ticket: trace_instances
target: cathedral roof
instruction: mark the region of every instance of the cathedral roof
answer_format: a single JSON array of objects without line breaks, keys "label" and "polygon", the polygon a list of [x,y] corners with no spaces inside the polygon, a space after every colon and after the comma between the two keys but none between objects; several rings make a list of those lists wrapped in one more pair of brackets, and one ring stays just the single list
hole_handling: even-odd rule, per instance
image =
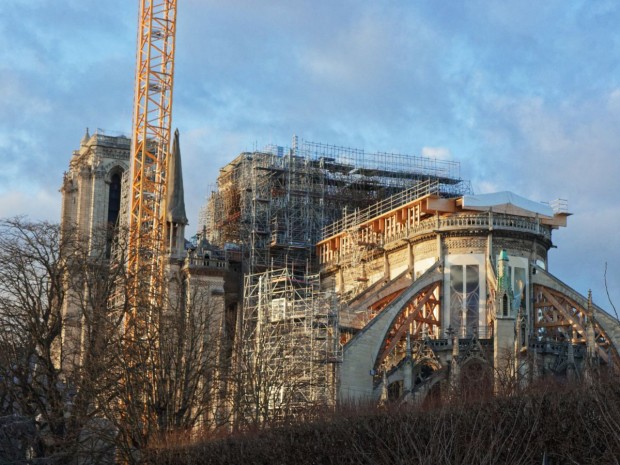
[{"label": "cathedral roof", "polygon": [[186,214],[184,199],[184,193],[182,173],[181,157],[179,139],[179,132],[177,128],[174,135],[173,143],[171,152],[168,158],[167,175],[167,180],[168,184],[166,198],[166,221],[179,224],[188,224],[188,220]]},{"label": "cathedral roof", "polygon": [[553,209],[548,205],[530,200],[508,191],[494,193],[473,195],[463,195],[462,205],[464,209],[479,210],[485,210],[491,207],[495,212],[527,216],[533,216],[537,215],[550,218],[554,216]]}]

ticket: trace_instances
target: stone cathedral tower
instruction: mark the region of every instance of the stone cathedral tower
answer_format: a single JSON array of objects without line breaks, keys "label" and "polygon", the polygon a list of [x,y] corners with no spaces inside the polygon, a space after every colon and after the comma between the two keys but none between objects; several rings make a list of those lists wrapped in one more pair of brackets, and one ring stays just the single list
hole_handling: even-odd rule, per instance
[{"label": "stone cathedral tower", "polygon": [[109,247],[109,243],[100,243],[101,232],[118,221],[121,205],[121,186],[123,173],[129,169],[130,147],[130,139],[122,136],[116,137],[95,133],[92,137],[87,129],[78,149],[74,152],[60,190],[62,194],[62,203],[61,224],[65,233],[70,228],[76,228],[81,238],[88,242],[89,254],[94,255],[101,252],[100,247]]},{"label": "stone cathedral tower", "polygon": [[[69,166],[69,170],[65,172],[60,190],[62,197],[61,230],[64,237],[74,236],[76,245],[86,248],[86,254],[96,263],[104,265],[111,252],[112,244],[111,230],[118,222],[121,210],[122,184],[123,174],[129,169],[130,149],[130,139],[123,136],[112,136],[96,133],[91,136],[87,128],[78,150],[74,151]],[[68,291],[63,306],[63,316],[62,343],[57,354],[57,365],[70,369],[81,364],[84,344],[88,337],[87,330],[83,323],[85,313],[93,310],[85,307],[84,292],[74,290],[70,283],[73,277],[67,277]]]}]

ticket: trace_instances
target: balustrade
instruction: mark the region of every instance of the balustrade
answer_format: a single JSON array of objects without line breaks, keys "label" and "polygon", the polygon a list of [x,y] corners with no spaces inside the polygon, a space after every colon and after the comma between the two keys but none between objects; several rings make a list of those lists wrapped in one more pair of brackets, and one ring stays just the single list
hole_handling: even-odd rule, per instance
[{"label": "balustrade", "polygon": [[[400,240],[411,239],[424,234],[456,230],[499,230],[520,231],[539,235],[546,239],[551,241],[551,228],[545,225],[541,225],[539,220],[534,218],[528,218],[512,215],[482,212],[478,214],[456,215],[445,217],[433,217],[422,221],[416,225],[408,228],[393,228],[383,234],[379,234],[376,243],[385,246]],[[350,253],[350,247],[343,247],[338,254],[322,254],[322,264],[337,264],[342,255]],[[352,248],[356,244],[350,244]]]}]

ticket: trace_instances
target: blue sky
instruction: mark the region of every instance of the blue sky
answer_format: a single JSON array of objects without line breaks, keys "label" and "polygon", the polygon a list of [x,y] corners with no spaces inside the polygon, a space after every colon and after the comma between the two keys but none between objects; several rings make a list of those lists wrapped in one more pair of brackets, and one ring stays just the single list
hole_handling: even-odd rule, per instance
[{"label": "blue sky", "polygon": [[[198,210],[219,168],[241,151],[271,143],[289,146],[293,133],[307,140],[365,149],[414,154],[428,154],[461,162],[461,176],[471,180],[476,193],[509,190],[534,200],[569,199],[569,227],[555,233],[549,269],[584,294],[592,287],[595,300],[609,309],[603,282],[604,265],[608,262],[608,280],[613,301],[620,307],[620,209],[618,205],[620,168],[620,6],[616,1],[472,1],[269,0],[179,0],[173,125],[180,128],[189,221],[196,226]],[[62,175],[86,128],[130,134],[138,0],[4,0],[0,12],[0,162],[0,218],[20,214],[57,221],[60,214],[60,184]]]}]

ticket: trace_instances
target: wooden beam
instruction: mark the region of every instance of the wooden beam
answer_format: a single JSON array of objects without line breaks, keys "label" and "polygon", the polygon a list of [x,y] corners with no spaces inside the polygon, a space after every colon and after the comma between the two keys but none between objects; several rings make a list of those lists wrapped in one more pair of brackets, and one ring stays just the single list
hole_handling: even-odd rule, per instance
[{"label": "wooden beam", "polygon": [[455,199],[445,199],[437,197],[428,197],[423,207],[423,211],[430,213],[434,213],[438,212],[443,213],[452,213],[456,212],[456,206]]},{"label": "wooden beam", "polygon": [[543,287],[541,290],[543,294],[547,299],[560,314],[565,318],[570,321],[571,325],[578,330],[577,331],[582,333],[582,337],[585,336],[585,329],[581,325],[579,321],[575,320],[575,318],[570,314],[565,309],[551,293],[547,289]]},{"label": "wooden beam", "polygon": [[394,348],[404,333],[406,328],[414,321],[424,306],[429,300],[440,283],[436,282],[431,285],[422,299],[417,304],[414,310],[406,318],[391,339],[387,347],[380,353],[379,361],[383,360]]},{"label": "wooden beam", "polygon": [[569,327],[573,325],[569,322],[563,322],[557,321],[559,322],[539,322],[535,323],[535,327],[538,328],[545,328],[564,327]]},{"label": "wooden beam", "polygon": [[[558,301],[551,290],[543,286],[538,286],[538,287],[542,293],[549,302],[565,319],[569,321],[569,324],[559,325],[557,326],[572,326],[577,329],[577,333],[581,333],[581,337],[585,339],[585,330],[579,321],[578,321],[569,313],[566,310]],[[582,314],[586,314],[585,309],[566,297],[562,295],[562,298],[578,312]],[[607,363],[609,359],[607,352],[596,342],[596,350],[601,358]],[[599,332],[604,334],[601,328],[599,326]],[[606,337],[606,341],[610,339]]]}]

